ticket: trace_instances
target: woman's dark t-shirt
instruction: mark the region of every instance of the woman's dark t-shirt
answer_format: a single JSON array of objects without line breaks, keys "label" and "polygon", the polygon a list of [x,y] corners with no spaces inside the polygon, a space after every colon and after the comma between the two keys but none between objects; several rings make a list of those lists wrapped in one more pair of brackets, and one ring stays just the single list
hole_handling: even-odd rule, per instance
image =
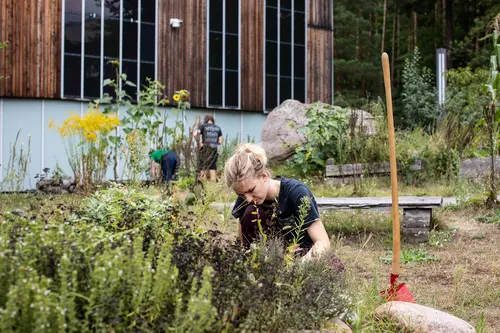
[{"label": "woman's dark t-shirt", "polygon": [[[299,209],[302,204],[302,198],[306,197],[310,199],[310,208],[305,215],[304,222],[300,229],[302,230],[301,234],[302,238],[299,241],[300,248],[307,249],[311,248],[313,244],[312,240],[306,230],[311,224],[320,218],[316,201],[311,192],[305,184],[297,180],[281,177],[280,180],[280,191],[277,199],[276,216],[276,225],[283,237],[289,241],[296,237],[299,221],[300,212]],[[240,195],[235,202],[232,214],[235,218],[241,219],[244,215],[246,210],[250,204]]]}]

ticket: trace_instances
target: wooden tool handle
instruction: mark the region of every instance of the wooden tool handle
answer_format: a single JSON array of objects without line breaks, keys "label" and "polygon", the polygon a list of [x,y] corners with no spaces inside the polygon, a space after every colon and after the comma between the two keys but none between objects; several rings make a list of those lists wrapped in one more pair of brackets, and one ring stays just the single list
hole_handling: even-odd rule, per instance
[{"label": "wooden tool handle", "polygon": [[395,138],[393,114],[392,103],[392,98],[390,76],[389,56],[384,52],[382,55],[382,62],[384,81],[386,96],[387,113],[388,121],[388,133],[390,153],[390,170],[392,194],[392,220],[393,242],[392,268],[391,273],[398,276],[400,269],[400,224],[398,206],[398,189],[397,172],[396,157]]}]

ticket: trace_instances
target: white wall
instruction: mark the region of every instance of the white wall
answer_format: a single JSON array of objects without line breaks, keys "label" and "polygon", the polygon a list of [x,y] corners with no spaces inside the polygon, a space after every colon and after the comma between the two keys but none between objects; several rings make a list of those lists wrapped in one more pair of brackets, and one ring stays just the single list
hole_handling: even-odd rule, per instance
[{"label": "white wall", "polygon": [[[9,158],[11,154],[11,147],[19,130],[21,130],[17,145],[18,152],[22,143],[24,148],[31,138],[31,161],[28,166],[28,173],[24,180],[24,189],[34,188],[36,181],[33,177],[47,167],[53,171],[58,164],[68,176],[72,174],[68,161],[63,141],[57,130],[47,128],[51,119],[56,123],[60,123],[69,116],[71,111],[84,114],[89,103],[83,102],[60,100],[21,99],[0,98],[0,182],[6,177]],[[241,141],[245,141],[249,138],[257,143],[260,141],[261,131],[267,115],[259,112],[251,112],[235,110],[222,110],[192,109],[186,111],[184,115],[186,130],[194,123],[197,115],[203,120],[204,115],[208,113],[214,115],[215,121],[221,128],[224,136],[231,140],[237,138]],[[167,121],[167,125],[173,125],[177,117],[173,114]],[[108,177],[112,178],[112,166],[108,171]],[[123,168],[123,163],[120,163],[120,168]],[[170,107],[165,110],[170,112]]]}]

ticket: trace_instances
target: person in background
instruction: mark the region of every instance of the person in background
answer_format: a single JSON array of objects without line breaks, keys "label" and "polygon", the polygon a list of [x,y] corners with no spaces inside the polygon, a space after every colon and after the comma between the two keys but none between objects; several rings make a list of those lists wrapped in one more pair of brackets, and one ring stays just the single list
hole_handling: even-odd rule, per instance
[{"label": "person in background", "polygon": [[151,171],[152,179],[154,180],[160,175],[157,175],[157,166],[160,166],[161,168],[162,183],[166,183],[173,180],[176,174],[178,167],[178,159],[177,155],[174,151],[166,149],[158,149],[150,152],[151,164]]},{"label": "person in background", "polygon": [[216,169],[217,171],[218,145],[222,145],[222,133],[221,129],[215,122],[213,115],[206,115],[203,122],[194,133],[195,139],[199,142],[201,133],[202,140],[199,154],[200,166],[200,178],[203,180],[207,179],[208,174],[208,180],[216,181],[217,176]]}]

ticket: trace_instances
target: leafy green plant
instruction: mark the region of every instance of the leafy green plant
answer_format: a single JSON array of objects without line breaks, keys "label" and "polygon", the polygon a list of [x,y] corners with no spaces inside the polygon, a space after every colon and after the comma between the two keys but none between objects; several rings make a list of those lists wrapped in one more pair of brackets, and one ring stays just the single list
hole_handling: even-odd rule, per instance
[{"label": "leafy green plant", "polygon": [[405,59],[405,64],[402,75],[403,88],[401,96],[403,107],[403,117],[406,127],[411,128],[422,127],[428,132],[434,132],[439,113],[439,108],[437,104],[436,91],[434,87],[431,70],[421,65],[421,58],[419,49],[415,48],[414,52],[410,58]]},{"label": "leafy green plant", "polygon": [[339,163],[343,162],[347,159],[346,149],[346,140],[348,132],[348,116],[345,110],[337,110],[330,106],[318,102],[311,105],[306,112],[306,116],[308,119],[308,124],[298,130],[307,138],[307,144],[297,147],[293,162],[301,173],[305,175],[323,169],[328,158],[333,158]]},{"label": "leafy green plant", "polygon": [[[439,261],[440,259],[434,256],[429,255],[426,250],[422,249],[406,249],[401,251],[400,260],[402,264],[411,263],[430,262]],[[392,251],[389,251],[385,257],[380,257],[379,260],[383,263],[390,264],[392,261]]]}]

